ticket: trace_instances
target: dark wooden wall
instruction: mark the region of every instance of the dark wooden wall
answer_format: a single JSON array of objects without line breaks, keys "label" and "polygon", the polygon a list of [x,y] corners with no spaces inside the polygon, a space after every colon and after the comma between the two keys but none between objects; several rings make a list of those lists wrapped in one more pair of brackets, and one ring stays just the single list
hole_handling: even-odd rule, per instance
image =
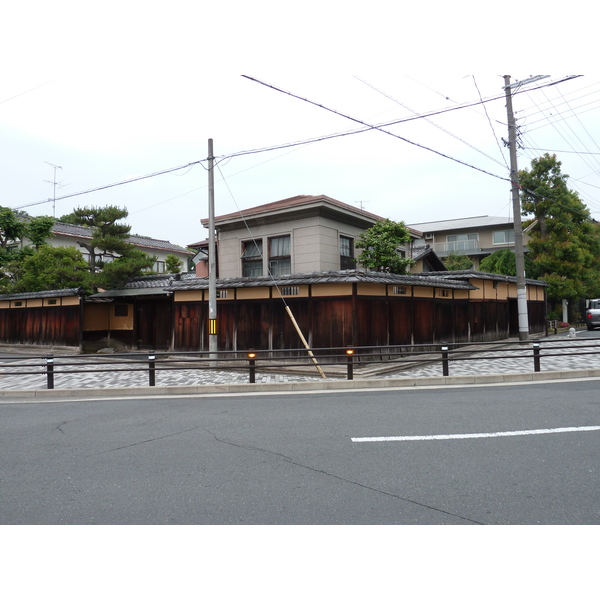
[{"label": "dark wooden wall", "polygon": [[[506,339],[511,333],[512,311],[508,301],[486,301],[385,297],[354,297],[333,298],[299,298],[286,301],[303,334],[312,348],[329,348],[351,346],[376,346],[473,342]],[[218,303],[218,336],[219,350],[228,351],[254,349],[298,349],[304,346],[281,300],[260,300],[230,301]],[[208,350],[208,335],[206,325],[208,317],[207,303],[174,303],[174,349],[182,351]],[[543,331],[545,324],[544,302],[529,302],[531,332]]]},{"label": "dark wooden wall", "polygon": [[81,306],[73,306],[49,307],[29,307],[21,309],[0,309],[0,341],[11,344],[21,343],[26,344],[66,346],[79,346],[81,333]]}]

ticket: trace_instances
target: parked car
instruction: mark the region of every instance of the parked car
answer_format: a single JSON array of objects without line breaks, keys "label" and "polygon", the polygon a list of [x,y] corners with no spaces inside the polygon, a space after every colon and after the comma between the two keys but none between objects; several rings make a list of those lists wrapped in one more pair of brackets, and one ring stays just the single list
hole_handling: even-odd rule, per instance
[{"label": "parked car", "polygon": [[586,323],[588,331],[592,330],[596,327],[600,327],[600,299],[594,299],[589,301],[589,305],[586,311]]}]

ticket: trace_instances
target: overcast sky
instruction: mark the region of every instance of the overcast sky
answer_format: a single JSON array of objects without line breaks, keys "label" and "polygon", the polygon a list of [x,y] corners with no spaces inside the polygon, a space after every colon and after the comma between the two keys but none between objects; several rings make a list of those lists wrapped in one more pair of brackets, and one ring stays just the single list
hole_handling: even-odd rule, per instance
[{"label": "overcast sky", "polygon": [[[128,208],[132,232],[186,245],[208,237],[199,220],[208,216],[207,143],[212,137],[218,162],[215,174],[216,214],[224,214],[301,194],[324,194],[382,216],[411,223],[484,215],[505,216],[512,214],[507,150],[501,140],[508,138],[502,73],[493,62],[486,70],[477,52],[487,33],[478,30],[460,52],[461,63],[451,71],[440,67],[456,47],[419,45],[434,25],[418,32],[374,10],[391,4],[374,2],[367,15],[347,5],[308,2],[283,14],[281,2],[229,3],[208,9],[204,2],[106,2],[92,9],[88,3],[59,1],[50,3],[18,2],[6,10],[0,42],[3,60],[0,82],[0,205],[60,217],[78,207],[116,205]],[[600,76],[587,75],[549,87],[541,87],[566,78],[566,74],[554,72],[551,78],[530,84],[512,99],[521,134],[520,169],[544,151],[557,152],[570,181],[596,218],[600,218]],[[364,128],[356,121],[376,125],[437,112],[441,114],[384,127],[391,135],[375,130],[294,146],[289,144]],[[190,167],[124,185],[106,186],[193,163]],[[409,47],[414,56],[429,53],[430,69],[404,58]],[[247,75],[308,100],[313,104],[242,77]],[[290,147],[229,158],[232,154],[281,145]],[[366,18],[378,14],[378,27],[361,29]],[[529,74],[512,72],[512,81],[528,79]],[[106,189],[64,198],[100,187]],[[439,30],[448,14],[440,14]]]}]

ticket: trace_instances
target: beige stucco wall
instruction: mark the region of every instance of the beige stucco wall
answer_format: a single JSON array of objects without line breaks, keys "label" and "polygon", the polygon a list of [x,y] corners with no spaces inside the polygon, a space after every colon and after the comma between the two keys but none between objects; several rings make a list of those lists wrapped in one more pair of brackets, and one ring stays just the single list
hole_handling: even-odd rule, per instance
[{"label": "beige stucco wall", "polygon": [[172,299],[176,302],[182,302],[203,301],[203,290],[191,290],[189,291],[175,291]]},{"label": "beige stucco wall", "polygon": [[343,283],[341,284],[316,284],[312,285],[312,297],[335,296],[339,296],[352,295],[352,283]]},{"label": "beige stucco wall", "polygon": [[413,289],[413,296],[423,298],[434,298],[434,287],[419,287],[415,286]]},{"label": "beige stucco wall", "polygon": [[272,237],[291,235],[291,273],[298,273],[335,270],[340,269],[339,235],[355,239],[365,230],[338,222],[328,218],[315,216],[285,222],[254,226],[251,235],[245,227],[229,231],[219,231],[218,252],[219,278],[242,277],[242,266],[241,259],[243,242],[261,239],[263,244],[263,274],[266,275],[268,271],[267,240]]},{"label": "beige stucco wall", "polygon": [[270,290],[266,286],[261,288],[242,288],[238,289],[236,295],[238,300],[249,299],[264,299],[270,297]]}]

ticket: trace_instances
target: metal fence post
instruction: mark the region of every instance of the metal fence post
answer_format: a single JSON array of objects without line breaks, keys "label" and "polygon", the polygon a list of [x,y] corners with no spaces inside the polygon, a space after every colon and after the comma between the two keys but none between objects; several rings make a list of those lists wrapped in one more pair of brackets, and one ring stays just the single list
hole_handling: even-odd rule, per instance
[{"label": "metal fence post", "polygon": [[252,350],[247,353],[248,362],[249,366],[249,383],[255,383],[256,363],[256,353]]},{"label": "metal fence post", "polygon": [[449,374],[449,354],[448,350],[449,350],[448,346],[442,346],[441,348],[442,358],[443,376],[448,376]]},{"label": "metal fence post", "polygon": [[154,355],[150,355],[148,356],[149,364],[149,386],[154,387],[155,385],[155,376],[156,366],[155,362],[156,356]]},{"label": "metal fence post", "polygon": [[54,358],[52,354],[51,354],[46,357],[46,362],[47,384],[47,389],[54,389]]},{"label": "metal fence post", "polygon": [[538,343],[534,343],[533,345],[534,367],[534,371],[536,372],[540,372],[540,344]]},{"label": "metal fence post", "polygon": [[353,367],[354,359],[353,361],[354,353],[354,349],[350,348],[348,348],[347,350],[346,348],[347,362],[347,379],[349,380],[353,380]]}]

